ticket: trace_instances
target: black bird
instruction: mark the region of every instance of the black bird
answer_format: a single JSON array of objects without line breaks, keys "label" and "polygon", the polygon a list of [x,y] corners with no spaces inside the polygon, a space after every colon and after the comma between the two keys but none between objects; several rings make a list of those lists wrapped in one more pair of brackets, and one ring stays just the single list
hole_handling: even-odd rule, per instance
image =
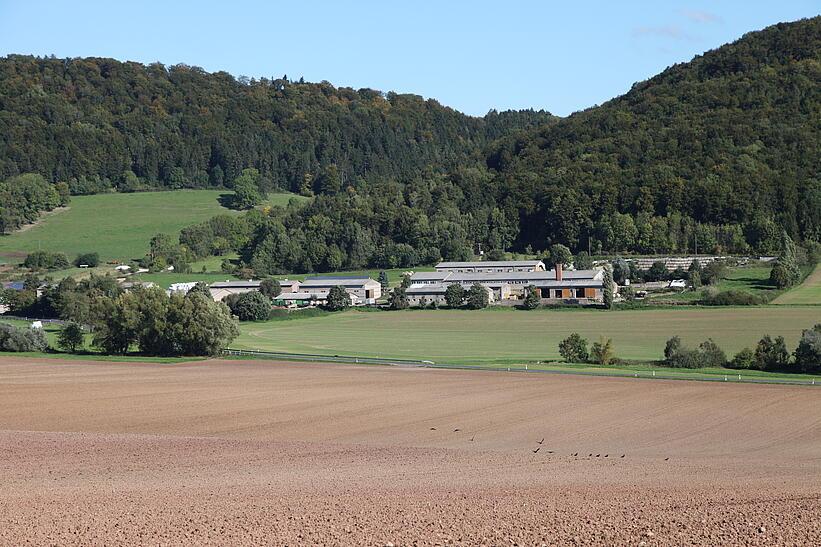
[{"label": "black bird", "polygon": [[475,435],[471,437],[470,441],[473,442],[475,438]]},{"label": "black bird", "polygon": [[669,457],[665,458],[664,462],[665,461],[669,461]]},{"label": "black bird", "polygon": [[430,430],[433,431],[437,429],[435,427],[431,427]]},{"label": "black bird", "polygon": [[605,456],[605,458],[609,457],[609,454],[605,454],[604,458]]},{"label": "black bird", "polygon": [[623,454],[622,453],[621,458],[624,458],[625,456],[625,454]]},{"label": "black bird", "polygon": [[545,439],[544,437],[543,439],[537,442],[537,444],[542,445]]},{"label": "black bird", "polygon": [[597,454],[596,457],[599,458],[600,456],[600,454]]},{"label": "black bird", "polygon": [[534,454],[539,452],[539,451],[541,447],[539,447],[531,452],[535,453]]},{"label": "black bird", "polygon": [[553,451],[546,451],[550,454],[552,454],[555,452]]},{"label": "black bird", "polygon": [[458,432],[462,431],[458,428],[454,429],[454,432]]},{"label": "black bird", "polygon": [[578,453],[574,453],[573,455],[574,457],[578,456]]},{"label": "black bird", "polygon": [[591,452],[588,456],[588,457],[592,457],[592,453]]}]

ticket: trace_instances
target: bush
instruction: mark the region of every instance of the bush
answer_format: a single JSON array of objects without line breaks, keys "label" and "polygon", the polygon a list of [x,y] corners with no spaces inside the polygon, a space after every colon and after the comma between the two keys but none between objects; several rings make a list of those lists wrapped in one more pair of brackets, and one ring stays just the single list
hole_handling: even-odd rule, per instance
[{"label": "bush", "polygon": [[561,341],[559,345],[559,353],[566,362],[575,363],[582,363],[587,362],[589,355],[587,347],[587,340],[582,337],[577,333],[572,333],[569,337]]},{"label": "bush", "polygon": [[257,291],[250,291],[238,295],[237,299],[232,299],[230,307],[232,313],[238,317],[241,321],[263,321],[268,319],[271,309],[271,302],[266,296]]},{"label": "bush", "polygon": [[99,265],[99,254],[95,252],[79,254],[75,259],[73,263],[76,267],[80,267],[81,265],[85,265],[92,268]]},{"label": "bush", "polygon": [[42,269],[56,270],[69,268],[69,261],[64,253],[54,253],[47,251],[35,251],[27,256],[23,263],[24,267],[37,270]]},{"label": "bush", "polygon": [[45,351],[48,347],[47,341],[42,329],[22,328],[0,322],[0,351],[19,352],[38,352]]},{"label": "bush", "polygon": [[711,339],[702,342],[697,349],[693,349],[685,347],[677,335],[667,341],[664,352],[665,359],[663,365],[675,368],[689,368],[722,367],[726,365],[726,355],[716,343]]},{"label": "bush", "polygon": [[752,293],[741,290],[732,290],[720,292],[716,292],[713,290],[708,290],[703,293],[702,304],[713,306],[742,306],[757,305],[765,303],[766,299]]},{"label": "bush", "polygon": [[711,285],[715,285],[728,274],[728,267],[722,260],[714,260],[704,267],[701,274],[701,280],[704,284]]},{"label": "bush", "polygon": [[592,362],[602,365],[608,365],[614,362],[615,357],[611,338],[606,339],[600,336],[600,340],[592,345],[590,356]]},{"label": "bush", "polygon": [[644,276],[646,281],[662,281],[668,279],[668,272],[664,261],[655,261],[647,271]]},{"label": "bush", "polygon": [[756,367],[755,355],[751,349],[745,347],[737,353],[734,357],[728,364],[728,368],[739,369],[751,369]]},{"label": "bush", "polygon": [[331,311],[340,311],[348,308],[351,304],[351,300],[350,296],[343,286],[334,286],[329,290],[327,300],[326,308]]}]

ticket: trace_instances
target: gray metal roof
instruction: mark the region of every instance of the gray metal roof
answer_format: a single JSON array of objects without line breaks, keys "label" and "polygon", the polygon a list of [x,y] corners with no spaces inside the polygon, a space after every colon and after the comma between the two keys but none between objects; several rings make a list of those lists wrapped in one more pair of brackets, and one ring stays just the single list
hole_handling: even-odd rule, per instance
[{"label": "gray metal roof", "polygon": [[530,266],[534,267],[544,263],[540,260],[523,260],[519,261],[459,261],[441,262],[436,265],[436,268],[448,268],[471,267],[523,267]]},{"label": "gray metal roof", "polygon": [[235,281],[215,282],[209,285],[209,288],[215,289],[224,288],[260,288],[261,281],[246,280],[244,281]]},{"label": "gray metal roof", "polygon": [[[414,273],[411,277],[411,282],[438,281],[458,282],[462,283],[475,282],[487,284],[502,284],[507,283],[520,284],[525,283],[534,285],[556,281],[554,270],[549,271],[527,272],[422,272]],[[601,280],[603,273],[599,268],[591,270],[571,270],[563,272],[563,281],[578,280]]]},{"label": "gray metal roof", "polygon": [[314,277],[312,278],[307,278],[302,282],[300,283],[300,287],[331,287],[335,286],[352,287],[359,287],[364,286],[367,284],[373,284],[380,285],[377,281],[367,277]]}]

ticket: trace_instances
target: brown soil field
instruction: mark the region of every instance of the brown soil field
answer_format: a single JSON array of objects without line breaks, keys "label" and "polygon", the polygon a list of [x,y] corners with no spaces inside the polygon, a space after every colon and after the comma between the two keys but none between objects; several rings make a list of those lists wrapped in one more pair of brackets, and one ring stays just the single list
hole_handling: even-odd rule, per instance
[{"label": "brown soil field", "polygon": [[601,545],[737,544],[754,545],[818,545],[821,540],[821,390],[812,387],[752,385],[384,367],[206,360],[182,365],[60,361],[2,357],[0,361],[0,544],[299,545]]}]

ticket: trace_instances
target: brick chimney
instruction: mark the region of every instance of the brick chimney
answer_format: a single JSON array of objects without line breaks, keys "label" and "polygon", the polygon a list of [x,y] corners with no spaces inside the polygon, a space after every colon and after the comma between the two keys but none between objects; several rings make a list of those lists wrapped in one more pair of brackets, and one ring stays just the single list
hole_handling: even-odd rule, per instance
[{"label": "brick chimney", "polygon": [[561,281],[563,277],[562,273],[562,267],[563,267],[562,263],[556,263],[554,266],[556,279],[557,281]]}]

